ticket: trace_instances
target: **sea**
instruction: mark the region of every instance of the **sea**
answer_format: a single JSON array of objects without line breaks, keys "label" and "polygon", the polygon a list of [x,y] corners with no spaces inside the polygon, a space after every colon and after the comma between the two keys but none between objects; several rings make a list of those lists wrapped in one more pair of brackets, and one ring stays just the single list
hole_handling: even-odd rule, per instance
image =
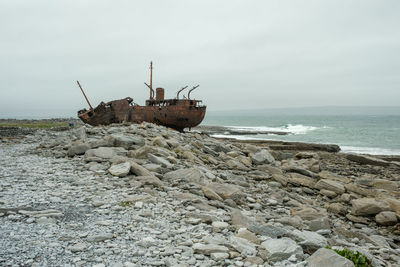
[{"label": "sea", "polygon": [[[228,110],[218,111],[209,106],[206,115],[201,125],[218,126],[225,126],[239,131],[254,132],[254,134],[236,135],[230,135],[222,131],[213,136],[218,137],[227,137],[239,139],[274,140],[293,141],[339,145],[343,152],[379,155],[400,155],[400,106],[396,107],[322,107],[300,108],[259,109],[251,110]],[[75,110],[43,110],[39,112],[33,111],[20,113],[0,114],[0,118],[35,119],[42,119],[66,117],[75,117]],[[259,131],[284,132],[288,135],[258,134]]]},{"label": "sea", "polygon": [[[236,131],[254,132],[254,134],[236,135],[230,135],[226,132],[216,133],[214,137],[227,137],[245,140],[251,139],[262,140],[272,140],[293,141],[328,144],[336,144],[340,146],[342,152],[367,154],[378,155],[400,155],[400,107],[327,107],[323,108],[272,109],[261,110],[225,111],[212,111],[208,112],[202,124],[213,126],[225,126]],[[256,133],[262,131],[284,132],[288,135],[263,134]]]}]

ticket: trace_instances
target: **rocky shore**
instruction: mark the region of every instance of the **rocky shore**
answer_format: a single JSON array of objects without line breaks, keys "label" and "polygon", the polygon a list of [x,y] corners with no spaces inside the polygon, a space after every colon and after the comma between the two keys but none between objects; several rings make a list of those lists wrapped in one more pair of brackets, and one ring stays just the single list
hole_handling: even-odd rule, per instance
[{"label": "rocky shore", "polygon": [[277,266],[355,266],[352,262],[326,247],[358,251],[367,257],[373,266],[400,266],[400,163],[398,157],[378,157],[333,152],[325,146],[283,144],[279,145],[262,142],[251,143],[240,141],[215,139],[206,134],[191,132],[182,134],[164,127],[145,123],[102,127],[83,126],[63,131],[39,130],[25,133],[21,138],[2,137],[0,145],[0,266]]}]

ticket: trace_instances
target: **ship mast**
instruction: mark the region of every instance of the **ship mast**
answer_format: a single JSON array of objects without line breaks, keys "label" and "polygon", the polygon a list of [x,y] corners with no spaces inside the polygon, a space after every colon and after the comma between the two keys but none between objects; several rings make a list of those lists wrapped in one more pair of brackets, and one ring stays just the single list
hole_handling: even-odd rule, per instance
[{"label": "ship mast", "polygon": [[153,99],[153,95],[152,82],[152,68],[153,70],[152,64],[152,60],[150,63],[150,99]]}]

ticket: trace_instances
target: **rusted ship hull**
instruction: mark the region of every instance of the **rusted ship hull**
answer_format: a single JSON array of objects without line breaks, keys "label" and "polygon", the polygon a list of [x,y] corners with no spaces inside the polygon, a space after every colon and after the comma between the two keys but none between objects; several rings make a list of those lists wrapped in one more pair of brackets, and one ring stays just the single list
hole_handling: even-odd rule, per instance
[{"label": "rusted ship hull", "polygon": [[125,99],[116,100],[106,103],[102,103],[92,110],[83,110],[78,113],[78,117],[84,122],[93,126],[104,125],[114,123],[135,122],[133,123],[149,122],[166,126],[181,131],[185,128],[195,127],[201,123],[205,116],[206,110],[205,106],[190,106],[190,100],[178,100],[179,105],[161,106],[157,105],[151,106],[147,106],[131,105],[130,97]]},{"label": "rusted ship hull", "polygon": [[158,88],[154,91],[152,85],[152,62],[150,62],[150,85],[145,83],[150,90],[150,95],[148,100],[146,100],[145,106],[141,106],[134,103],[132,98],[128,97],[124,99],[111,101],[106,103],[102,102],[95,108],[92,107],[78,80],[77,82],[91,110],[85,109],[78,111],[78,117],[84,122],[93,126],[104,125],[115,123],[133,122],[135,123],[148,122],[166,126],[177,130],[181,131],[185,128],[189,128],[194,127],[200,124],[204,118],[206,111],[206,106],[203,105],[201,100],[190,99],[190,93],[200,86],[198,85],[189,90],[188,95],[183,97],[183,99],[179,99],[179,94],[189,86],[181,88],[174,99],[164,99],[164,88]]}]

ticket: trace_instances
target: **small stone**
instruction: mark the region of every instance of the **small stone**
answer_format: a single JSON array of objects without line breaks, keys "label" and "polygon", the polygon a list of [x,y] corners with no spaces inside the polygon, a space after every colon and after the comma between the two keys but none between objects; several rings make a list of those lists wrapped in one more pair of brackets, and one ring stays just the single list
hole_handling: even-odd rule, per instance
[{"label": "small stone", "polygon": [[211,244],[207,244],[195,243],[192,247],[195,253],[198,253],[206,255],[210,255],[213,253],[217,253],[219,252],[226,253],[230,252],[228,248],[224,246]]},{"label": "small stone", "polygon": [[124,162],[119,164],[113,165],[108,169],[109,173],[115,176],[122,177],[126,176],[130,171],[130,169],[131,167],[129,162]]},{"label": "small stone", "polygon": [[82,243],[78,243],[68,248],[73,252],[80,252],[86,250],[87,247],[86,244]]},{"label": "small stone", "polygon": [[112,234],[99,234],[97,235],[88,236],[87,239],[88,242],[100,242],[114,238]]},{"label": "small stone", "polygon": [[141,209],[142,207],[143,209],[143,202],[141,201],[139,201],[135,203],[135,208]]},{"label": "small stone", "polygon": [[225,222],[218,221],[214,221],[213,223],[212,221],[212,225],[214,232],[219,232],[229,227],[229,224]]},{"label": "small stone", "polygon": [[227,253],[211,253],[211,259],[216,260],[214,261],[219,261],[229,258],[229,254]]}]

